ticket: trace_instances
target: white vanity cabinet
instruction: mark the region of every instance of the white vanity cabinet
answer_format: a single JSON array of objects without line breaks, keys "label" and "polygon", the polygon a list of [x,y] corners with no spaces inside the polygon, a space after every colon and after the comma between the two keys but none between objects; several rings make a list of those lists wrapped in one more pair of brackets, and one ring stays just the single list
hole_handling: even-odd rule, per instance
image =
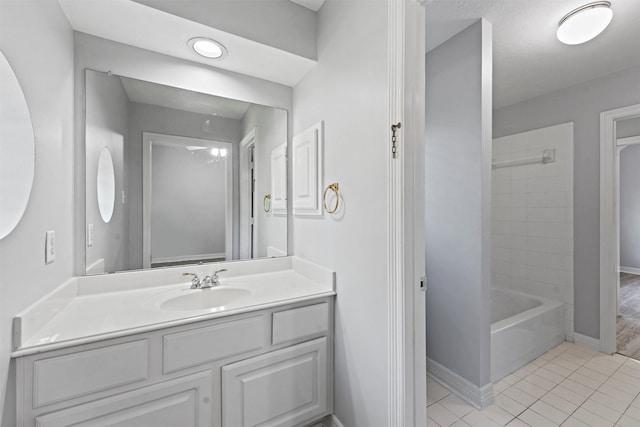
[{"label": "white vanity cabinet", "polygon": [[333,370],[333,297],[322,297],[306,301],[202,321],[186,321],[183,325],[16,357],[17,404],[18,427],[100,426],[181,427],[307,426],[332,412]]}]

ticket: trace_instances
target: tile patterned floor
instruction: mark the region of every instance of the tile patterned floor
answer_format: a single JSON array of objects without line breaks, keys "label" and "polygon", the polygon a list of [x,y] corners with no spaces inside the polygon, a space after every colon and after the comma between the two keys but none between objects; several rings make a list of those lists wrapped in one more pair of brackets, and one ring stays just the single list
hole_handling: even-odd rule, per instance
[{"label": "tile patterned floor", "polygon": [[474,408],[457,397],[430,376],[427,383],[428,391],[428,427],[495,427],[499,426],[520,427],[526,426],[537,427],[557,426],[576,427],[640,427],[640,362],[621,355],[607,355],[570,343],[563,343],[494,385],[495,403],[481,411]]}]

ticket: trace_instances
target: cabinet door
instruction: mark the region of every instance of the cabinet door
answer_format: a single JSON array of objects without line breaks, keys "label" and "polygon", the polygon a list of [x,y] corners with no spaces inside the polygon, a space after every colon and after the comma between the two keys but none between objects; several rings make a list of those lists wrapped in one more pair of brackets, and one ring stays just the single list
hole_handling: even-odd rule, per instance
[{"label": "cabinet door", "polygon": [[83,427],[109,426],[128,427],[207,427],[212,425],[212,377],[210,370],[142,388],[107,398],[37,417],[36,427],[62,427],[66,426]]},{"label": "cabinet door", "polygon": [[276,427],[295,426],[327,414],[328,408],[327,372],[328,374],[327,337],[318,339],[228,365],[222,368],[222,409],[223,427],[248,427],[253,426]]}]

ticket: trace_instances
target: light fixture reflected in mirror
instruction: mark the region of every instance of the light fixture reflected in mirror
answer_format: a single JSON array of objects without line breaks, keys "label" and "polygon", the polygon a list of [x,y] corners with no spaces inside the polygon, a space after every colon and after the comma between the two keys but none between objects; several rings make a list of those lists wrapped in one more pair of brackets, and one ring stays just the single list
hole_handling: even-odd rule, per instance
[{"label": "light fixture reflected in mirror", "polygon": [[573,45],[581,44],[593,39],[605,30],[611,21],[613,16],[610,1],[599,1],[587,4],[572,11],[566,15],[560,20],[557,35],[558,39],[564,44]]}]

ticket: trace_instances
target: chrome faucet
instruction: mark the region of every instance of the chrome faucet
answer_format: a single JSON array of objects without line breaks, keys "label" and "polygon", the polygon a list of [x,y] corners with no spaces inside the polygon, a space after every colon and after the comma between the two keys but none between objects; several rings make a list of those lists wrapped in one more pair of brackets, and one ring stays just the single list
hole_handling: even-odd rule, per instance
[{"label": "chrome faucet", "polygon": [[218,273],[225,272],[228,270],[226,269],[221,269],[214,272],[212,276],[208,275],[201,280],[196,273],[183,273],[183,276],[193,276],[192,282],[191,289],[206,289],[218,286],[220,285]]},{"label": "chrome faucet", "polygon": [[183,276],[193,276],[192,281],[191,289],[197,289],[201,287],[201,280],[198,276],[197,273],[183,273]]}]

